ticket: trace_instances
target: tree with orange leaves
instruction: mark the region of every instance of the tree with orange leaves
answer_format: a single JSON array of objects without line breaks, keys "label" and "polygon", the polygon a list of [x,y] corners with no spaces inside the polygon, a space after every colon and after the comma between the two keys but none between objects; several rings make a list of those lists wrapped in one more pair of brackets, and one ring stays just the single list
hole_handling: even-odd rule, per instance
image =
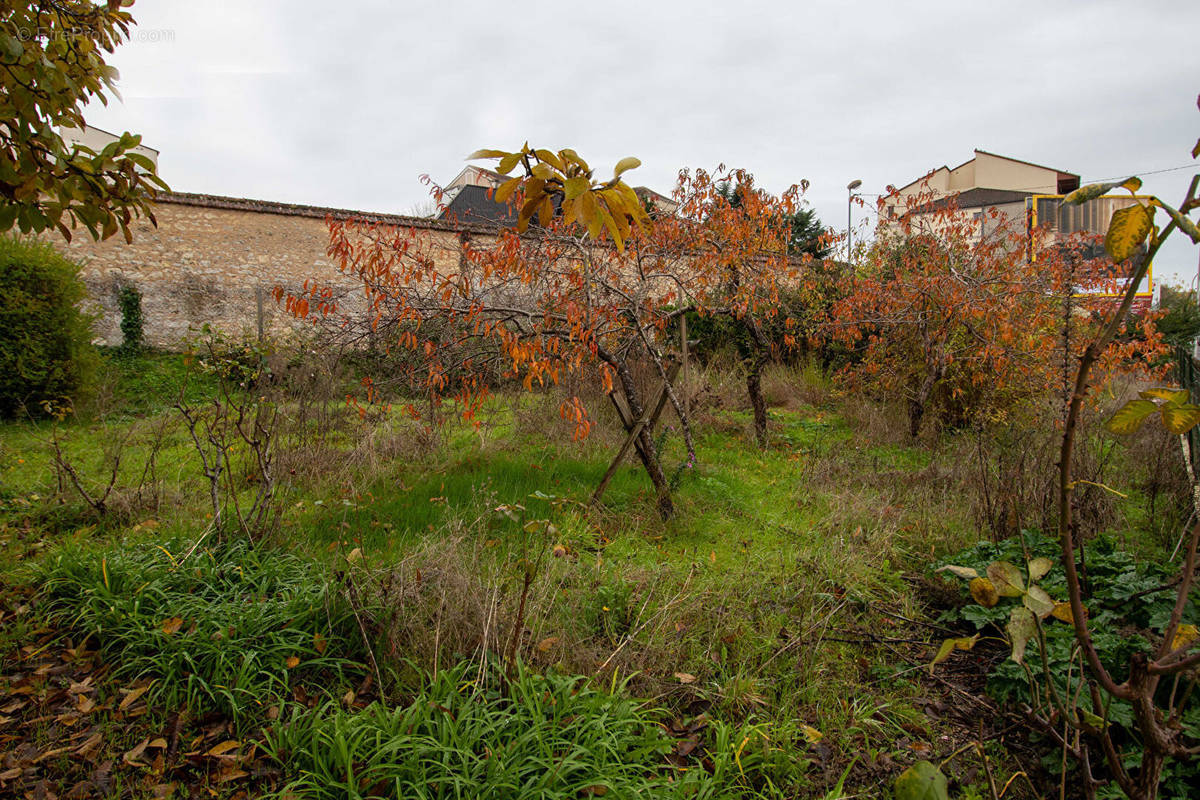
[{"label": "tree with orange leaves", "polygon": [[[952,423],[1002,418],[1018,409],[1022,403],[1060,390],[1069,371],[1069,332],[1080,338],[1087,335],[1093,310],[1106,302],[1087,293],[1111,284],[1114,268],[1110,258],[1088,258],[1077,240],[1040,248],[1037,261],[1026,258],[1030,242],[1022,221],[1015,223],[993,209],[978,217],[960,212],[952,201],[934,201],[927,194],[910,197],[908,212],[886,226],[855,281],[853,291],[833,308],[831,329],[843,342],[857,346],[862,359],[848,369],[848,377],[858,387],[872,386],[907,403],[910,435],[917,437],[930,407],[937,405]],[[1110,361],[1142,351],[1143,356],[1158,347],[1152,330],[1141,344],[1117,343],[1110,347]]]},{"label": "tree with orange leaves", "polygon": [[[559,381],[568,373],[581,374],[593,367],[606,392],[619,394],[637,454],[655,489],[659,511],[665,517],[674,512],[670,489],[650,426],[646,389],[635,380],[634,363],[646,361],[657,375],[666,399],[679,417],[689,465],[696,461],[690,418],[672,378],[671,363],[680,353],[668,331],[671,321],[690,308],[731,315],[756,330],[760,318],[776,314],[779,284],[796,272],[786,254],[794,192],[779,201],[757,192],[736,215],[718,201],[715,186],[730,175],[750,181],[745,173],[683,173],[676,191],[681,213],[651,219],[620,175],[640,162],[623,158],[608,180],[597,180],[588,164],[572,150],[549,151],[526,146],[517,151],[481,150],[474,157],[500,159],[499,171],[506,175],[521,167],[523,172],[495,189],[495,197],[519,207],[518,225],[480,243],[463,238],[452,246],[414,230],[360,221],[332,222],[329,253],[340,270],[362,284],[369,312],[365,326],[397,356],[411,394],[437,402],[453,397],[466,418],[473,418],[496,376],[521,381],[527,389]],[[310,284],[303,293],[286,298],[291,313],[331,320],[343,331],[352,330],[351,318],[338,312],[329,288]],[[591,423],[578,396],[563,402],[560,413],[576,422],[577,437],[586,435]]]}]

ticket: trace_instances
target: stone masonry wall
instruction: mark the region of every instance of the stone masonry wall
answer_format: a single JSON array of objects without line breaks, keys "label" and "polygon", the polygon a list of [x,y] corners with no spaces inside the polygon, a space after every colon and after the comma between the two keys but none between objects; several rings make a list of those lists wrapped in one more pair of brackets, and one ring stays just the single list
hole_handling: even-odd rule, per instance
[{"label": "stone masonry wall", "polygon": [[475,233],[495,236],[495,229],[479,225],[451,224],[423,218],[364,214],[348,211],[198,195],[174,194],[159,198],[156,208],[157,228],[142,220],[135,226],[133,244],[126,244],[119,236],[97,243],[84,233],[68,244],[55,236],[51,241],[71,258],[85,264],[82,275],[98,318],[95,329],[99,342],[115,345],[122,341],[117,296],[122,287],[130,284],[141,291],[146,342],[156,347],[175,348],[206,324],[232,335],[256,335],[260,324],[267,332],[278,333],[298,325],[271,297],[275,285],[296,291],[310,278],[361,296],[361,288],[339,273],[326,254],[328,239],[327,218],[365,217],[373,221],[418,228],[446,253],[456,252],[461,237]]}]

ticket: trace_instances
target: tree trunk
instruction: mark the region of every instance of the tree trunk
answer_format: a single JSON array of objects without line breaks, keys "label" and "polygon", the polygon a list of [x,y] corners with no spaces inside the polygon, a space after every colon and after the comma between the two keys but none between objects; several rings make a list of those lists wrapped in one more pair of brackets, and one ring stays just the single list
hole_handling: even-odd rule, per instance
[{"label": "tree trunk", "polygon": [[761,386],[762,358],[756,356],[750,363],[746,379],[748,395],[753,409],[755,435],[757,443],[760,448],[766,448],[768,443],[767,432],[767,425],[768,421],[765,401],[762,394]]},{"label": "tree trunk", "polygon": [[[671,517],[674,509],[670,493],[670,487],[665,475],[650,431],[644,426],[639,434],[636,448],[645,470],[655,488],[659,513],[664,520]],[[608,362],[614,366],[633,421],[639,420],[645,412],[637,392],[632,375],[625,363],[614,359]]]},{"label": "tree trunk", "polygon": [[761,389],[761,379],[762,371],[768,360],[769,354],[769,345],[761,329],[753,315],[748,315],[742,320],[750,336],[751,351],[747,365],[748,369],[746,382],[749,399],[753,408],[755,435],[759,448],[766,448],[768,443],[768,420],[766,404]]}]

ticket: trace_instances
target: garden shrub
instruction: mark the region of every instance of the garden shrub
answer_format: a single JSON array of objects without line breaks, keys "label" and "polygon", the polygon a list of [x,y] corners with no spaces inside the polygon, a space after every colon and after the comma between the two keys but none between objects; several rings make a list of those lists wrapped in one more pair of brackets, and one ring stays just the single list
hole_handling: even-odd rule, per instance
[{"label": "garden shrub", "polygon": [[86,291],[78,276],[80,267],[57,252],[50,244],[26,238],[0,237],[0,417],[11,418],[25,413],[44,414],[46,403],[61,407],[83,395],[91,383],[99,357],[92,344],[91,318],[78,307]]}]

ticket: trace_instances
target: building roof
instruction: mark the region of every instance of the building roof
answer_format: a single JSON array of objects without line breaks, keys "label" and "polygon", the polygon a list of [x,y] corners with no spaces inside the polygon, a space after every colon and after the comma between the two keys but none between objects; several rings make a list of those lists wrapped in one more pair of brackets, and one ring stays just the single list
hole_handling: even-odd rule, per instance
[{"label": "building roof", "polygon": [[1060,169],[1006,156],[975,148],[974,152],[977,154],[982,154],[1039,168],[1065,175],[1078,178],[1078,174],[1068,172]]},{"label": "building roof", "polygon": [[931,170],[924,175],[901,187],[896,191],[901,192],[925,180],[934,174],[943,170],[952,172],[974,161],[980,154],[1038,168],[1057,173],[1058,176],[1079,179],[1080,175],[1055,168],[979,149],[974,147],[974,156],[951,169],[945,164]]},{"label": "building roof", "polygon": [[466,184],[458,189],[438,218],[445,220],[455,220],[468,223],[478,223],[496,225],[511,226],[516,224],[518,215],[511,205],[495,201],[490,195],[491,191],[486,187]]},{"label": "building roof", "polygon": [[1034,192],[983,188],[973,188],[962,192],[954,193],[921,206],[919,210],[923,213],[940,210],[952,204],[959,209],[967,209],[989,207],[1019,202],[1023,202],[1027,198],[1033,196]]}]

